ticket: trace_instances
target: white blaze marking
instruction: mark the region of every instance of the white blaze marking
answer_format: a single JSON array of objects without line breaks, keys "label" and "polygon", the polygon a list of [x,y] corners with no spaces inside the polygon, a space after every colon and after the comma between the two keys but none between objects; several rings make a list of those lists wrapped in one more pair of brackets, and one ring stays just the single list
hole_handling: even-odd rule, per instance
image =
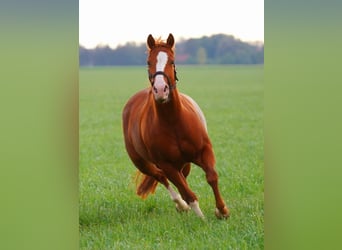
[{"label": "white blaze marking", "polygon": [[162,52],[159,52],[157,56],[157,60],[156,71],[164,71],[164,69],[168,59],[168,58],[167,54],[168,53],[160,51]]},{"label": "white blaze marking", "polygon": [[[164,71],[168,58],[168,56],[166,52],[162,52],[162,51],[158,53],[157,57],[156,72],[159,71],[165,72]],[[156,76],[156,80],[158,83],[160,79],[161,80],[164,82],[164,80],[163,75],[158,75]]]}]

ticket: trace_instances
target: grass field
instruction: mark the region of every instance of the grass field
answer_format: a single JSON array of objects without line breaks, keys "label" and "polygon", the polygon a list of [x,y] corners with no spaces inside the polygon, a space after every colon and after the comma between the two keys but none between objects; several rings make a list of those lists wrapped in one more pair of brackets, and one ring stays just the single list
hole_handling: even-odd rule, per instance
[{"label": "grass field", "polygon": [[79,130],[80,142],[79,180],[80,186],[79,214],[80,230],[80,249],[264,249],[264,192],[263,115],[263,66],[178,66],[178,89],[192,97],[200,106],[205,114],[216,157],[216,167],[219,174],[219,183],[221,192],[231,211],[231,217],[227,220],[217,220],[214,214],[215,204],[211,188],[206,182],[204,172],[194,165],[188,179],[189,185],[198,196],[201,209],[206,217],[205,222],[198,218],[192,211],[188,213],[177,213],[166,189],[159,185],[155,194],[143,201],[135,195],[135,183],[131,180],[135,173],[135,168],[129,159],[124,147],[121,123],[121,112],[128,98],[137,91],[149,85],[145,67],[81,68],[79,88],[80,94],[80,126]]}]

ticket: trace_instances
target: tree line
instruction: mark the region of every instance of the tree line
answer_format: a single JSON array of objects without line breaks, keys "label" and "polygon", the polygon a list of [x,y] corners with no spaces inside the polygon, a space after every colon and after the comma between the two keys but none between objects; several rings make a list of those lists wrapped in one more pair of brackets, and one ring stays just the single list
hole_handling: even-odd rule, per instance
[{"label": "tree line", "polygon": [[[193,39],[181,40],[176,43],[176,64],[260,64],[264,64],[264,45],[247,43],[235,38],[231,35],[217,34],[209,37],[205,36],[201,38]],[[117,48],[113,49],[108,46],[98,46],[93,49],[87,49],[80,45],[79,50],[79,62],[80,66],[99,66],[122,65],[146,65],[146,53],[147,49],[145,44],[138,44],[133,42],[129,42],[124,45],[118,46]]]}]

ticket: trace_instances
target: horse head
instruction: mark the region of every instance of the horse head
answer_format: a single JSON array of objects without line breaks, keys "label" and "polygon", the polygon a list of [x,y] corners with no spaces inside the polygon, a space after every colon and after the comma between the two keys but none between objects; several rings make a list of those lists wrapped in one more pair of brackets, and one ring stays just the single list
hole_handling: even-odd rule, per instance
[{"label": "horse head", "polygon": [[177,79],[175,66],[174,59],[174,36],[170,33],[168,37],[166,42],[164,42],[160,39],[155,40],[151,34],[147,37],[147,46],[149,50],[147,61],[148,67],[148,76],[152,87],[152,91],[154,95],[154,99],[159,103],[165,103],[169,101],[173,89],[176,88],[176,83]]}]

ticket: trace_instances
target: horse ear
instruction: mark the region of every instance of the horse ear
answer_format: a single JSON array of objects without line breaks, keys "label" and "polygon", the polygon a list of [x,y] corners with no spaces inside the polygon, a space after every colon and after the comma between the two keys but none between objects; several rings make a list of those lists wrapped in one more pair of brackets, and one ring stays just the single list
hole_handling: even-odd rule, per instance
[{"label": "horse ear", "polygon": [[174,38],[172,34],[173,33],[170,33],[167,39],[167,44],[172,48],[174,45],[174,41],[175,43]]},{"label": "horse ear", "polygon": [[147,44],[150,50],[151,49],[155,47],[155,41],[152,35],[150,33],[147,39]]}]

